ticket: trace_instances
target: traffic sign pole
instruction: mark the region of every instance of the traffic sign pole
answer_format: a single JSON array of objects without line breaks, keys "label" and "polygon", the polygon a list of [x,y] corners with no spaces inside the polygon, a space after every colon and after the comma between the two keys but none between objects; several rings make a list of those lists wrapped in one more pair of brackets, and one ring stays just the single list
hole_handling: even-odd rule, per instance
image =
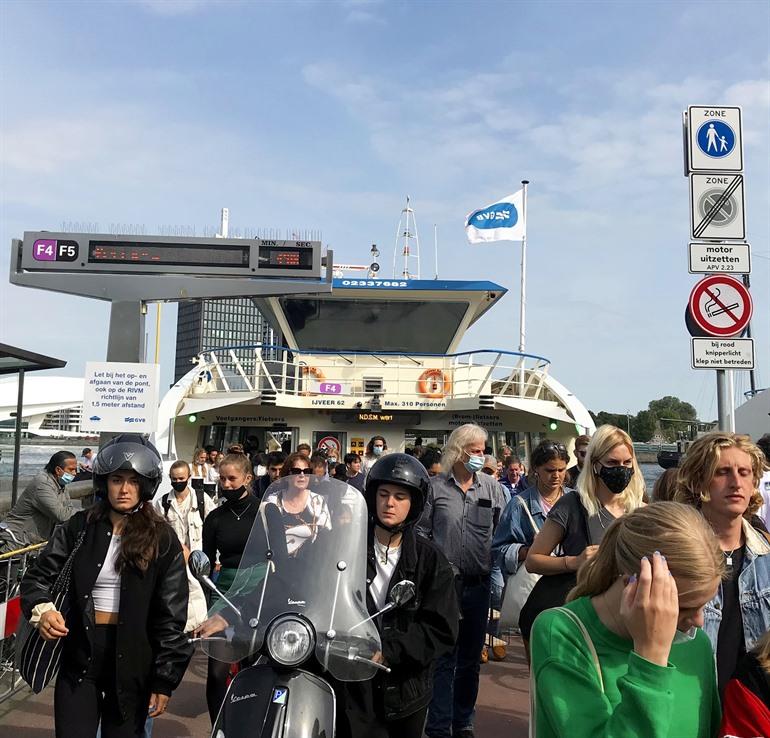
[{"label": "traffic sign pole", "polygon": [[[746,242],[743,141],[742,134],[742,111],[740,107],[691,105],[683,114],[684,128],[684,171],[690,186],[690,216],[689,273],[708,275],[693,287],[686,312],[688,327],[693,336],[691,343],[692,368],[697,369],[716,369],[718,425],[721,430],[734,429],[734,398],[729,398],[727,372],[737,370],[749,370],[752,390],[754,386],[754,352],[750,326],[752,303],[749,290],[750,248]],[[726,274],[743,275],[740,281]],[[733,338],[745,332],[747,338]]]}]

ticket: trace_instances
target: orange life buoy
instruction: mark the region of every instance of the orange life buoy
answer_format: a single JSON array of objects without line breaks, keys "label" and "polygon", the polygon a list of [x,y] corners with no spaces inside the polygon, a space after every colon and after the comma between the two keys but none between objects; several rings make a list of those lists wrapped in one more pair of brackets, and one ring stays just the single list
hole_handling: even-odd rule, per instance
[{"label": "orange life buoy", "polygon": [[443,398],[450,394],[452,389],[452,383],[448,374],[440,369],[428,369],[421,374],[418,380],[418,393],[429,398]]},{"label": "orange life buoy", "polygon": [[[318,381],[322,381],[326,378],[324,374],[319,368],[312,366],[302,366],[302,373],[306,378],[309,377],[315,378]],[[316,394],[306,390],[300,393],[305,396],[312,394]]]}]

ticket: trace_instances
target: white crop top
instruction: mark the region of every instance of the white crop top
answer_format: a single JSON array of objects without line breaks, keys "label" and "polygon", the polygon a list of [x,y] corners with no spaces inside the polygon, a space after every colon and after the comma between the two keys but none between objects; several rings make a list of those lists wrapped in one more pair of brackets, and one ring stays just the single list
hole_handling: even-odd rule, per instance
[{"label": "white crop top", "polygon": [[119,612],[121,575],[115,568],[121,537],[113,534],[103,563],[96,580],[92,592],[92,596],[95,610],[104,612],[113,613]]}]

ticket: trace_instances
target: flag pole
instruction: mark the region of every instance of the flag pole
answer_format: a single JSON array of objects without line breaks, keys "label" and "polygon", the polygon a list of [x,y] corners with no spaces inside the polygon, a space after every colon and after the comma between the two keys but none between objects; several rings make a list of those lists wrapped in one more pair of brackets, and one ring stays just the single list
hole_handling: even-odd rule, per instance
[{"label": "flag pole", "polygon": [[[523,354],[526,347],[526,326],[525,322],[526,316],[526,238],[527,216],[527,189],[529,182],[528,180],[522,180],[522,214],[524,225],[521,242],[521,259],[520,278],[521,282],[520,293],[520,329],[519,352]],[[520,385],[520,396],[524,396],[524,358],[521,356]]]}]

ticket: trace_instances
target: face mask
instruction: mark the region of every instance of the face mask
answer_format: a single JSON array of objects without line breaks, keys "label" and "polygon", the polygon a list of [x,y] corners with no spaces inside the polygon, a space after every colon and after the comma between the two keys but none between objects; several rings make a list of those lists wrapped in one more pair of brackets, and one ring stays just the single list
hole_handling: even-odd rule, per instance
[{"label": "face mask", "polygon": [[59,479],[60,484],[66,485],[74,481],[76,475],[66,472],[65,471]]},{"label": "face mask", "polygon": [[608,467],[599,465],[598,475],[610,491],[614,494],[619,494],[623,492],[629,484],[634,473],[634,469],[629,467],[621,466]]},{"label": "face mask", "polygon": [[332,457],[330,458],[329,459],[329,464],[335,464],[337,463],[337,459],[333,457]]},{"label": "face mask", "polygon": [[469,455],[469,460],[463,463],[467,471],[471,473],[475,473],[479,471],[483,468],[484,464],[484,456],[474,455]]},{"label": "face mask", "polygon": [[219,489],[219,496],[224,498],[227,502],[233,502],[239,499],[243,495],[246,489],[243,485],[235,489],[225,489],[220,486]]},{"label": "face mask", "polygon": [[677,629],[675,633],[674,637],[672,641],[672,645],[684,644],[694,640],[697,634],[697,627],[692,627],[684,632]]},{"label": "face mask", "polygon": [[373,446],[373,453],[375,456],[379,456],[382,454],[383,448],[377,446]]},{"label": "face mask", "polygon": [[177,492],[181,492],[186,489],[188,483],[186,479],[185,481],[171,481],[171,487]]}]

